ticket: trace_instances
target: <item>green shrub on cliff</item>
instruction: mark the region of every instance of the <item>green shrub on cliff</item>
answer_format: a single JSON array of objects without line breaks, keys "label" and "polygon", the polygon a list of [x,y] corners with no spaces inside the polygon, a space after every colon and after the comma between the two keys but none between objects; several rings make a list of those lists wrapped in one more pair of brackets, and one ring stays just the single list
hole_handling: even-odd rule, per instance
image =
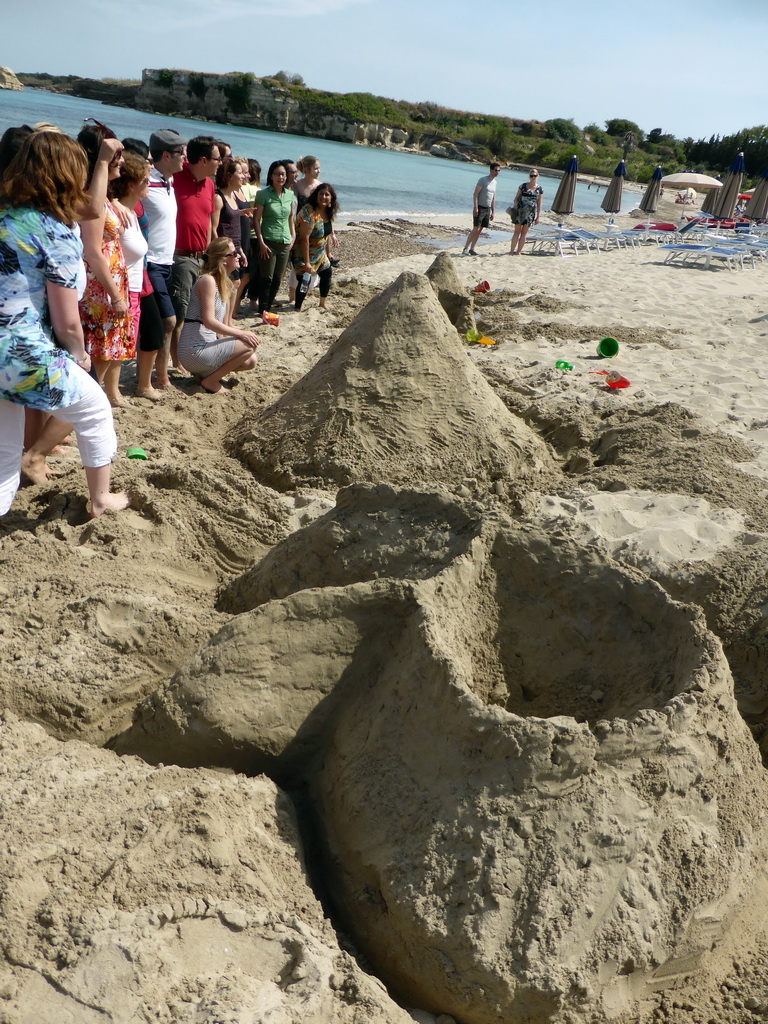
[{"label": "green shrub on cliff", "polygon": [[188,77],[188,84],[191,92],[201,100],[205,94],[206,88],[204,78],[201,73],[191,73]]},{"label": "green shrub on cliff", "polygon": [[252,86],[256,81],[255,76],[250,72],[233,74],[228,82],[224,85],[223,90],[227,98],[231,112],[236,113],[244,113],[248,108]]}]

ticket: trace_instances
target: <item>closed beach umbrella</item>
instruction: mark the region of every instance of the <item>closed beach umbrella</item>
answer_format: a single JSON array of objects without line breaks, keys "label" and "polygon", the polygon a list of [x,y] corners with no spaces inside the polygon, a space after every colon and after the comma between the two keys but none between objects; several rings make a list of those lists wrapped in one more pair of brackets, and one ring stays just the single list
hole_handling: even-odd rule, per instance
[{"label": "closed beach umbrella", "polygon": [[753,220],[765,220],[768,213],[768,168],[764,169],[748,203],[745,212],[746,217]]},{"label": "closed beach umbrella", "polygon": [[762,172],[755,187],[751,190],[745,211],[745,216],[754,220],[765,220],[768,215],[768,166]]},{"label": "closed beach umbrella", "polygon": [[655,212],[657,208],[659,200],[662,178],[662,172],[661,165],[658,165],[654,172],[639,204],[639,208],[646,213],[651,214]]},{"label": "closed beach umbrella", "polygon": [[731,164],[722,188],[717,193],[711,211],[712,215],[720,220],[729,219],[733,217],[745,170],[744,153],[738,153]]},{"label": "closed beach umbrella", "polygon": [[578,163],[575,154],[567,164],[562,178],[551,207],[552,212],[563,216],[573,213]]},{"label": "closed beach umbrella", "polygon": [[618,213],[621,209],[621,205],[623,186],[623,180],[626,175],[626,170],[625,161],[621,160],[615,169],[612,179],[600,207],[607,213]]},{"label": "closed beach umbrella", "polygon": [[714,210],[720,190],[710,190],[707,194],[701,206],[701,212],[714,216]]}]

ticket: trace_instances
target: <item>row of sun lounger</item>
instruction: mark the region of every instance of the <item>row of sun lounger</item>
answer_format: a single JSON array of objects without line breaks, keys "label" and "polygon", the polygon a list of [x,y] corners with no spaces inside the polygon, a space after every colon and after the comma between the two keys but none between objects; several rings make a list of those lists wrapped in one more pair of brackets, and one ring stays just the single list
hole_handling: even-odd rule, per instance
[{"label": "row of sun lounger", "polygon": [[711,226],[704,225],[696,234],[691,227],[681,232],[658,231],[642,229],[594,231],[541,225],[530,230],[528,237],[532,252],[551,252],[564,257],[595,253],[604,250],[655,243],[665,254],[663,262],[667,264],[688,265],[697,264],[709,268],[722,264],[731,269],[743,269],[747,265],[754,267],[756,259],[761,260],[768,258],[768,236],[764,233],[739,232],[726,236],[712,231]]}]

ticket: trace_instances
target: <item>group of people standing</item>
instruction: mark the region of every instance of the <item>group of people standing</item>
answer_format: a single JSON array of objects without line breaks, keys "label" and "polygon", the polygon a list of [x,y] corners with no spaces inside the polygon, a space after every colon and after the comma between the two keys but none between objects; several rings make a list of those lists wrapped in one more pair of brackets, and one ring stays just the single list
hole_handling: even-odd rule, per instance
[{"label": "group of people standing", "polygon": [[148,145],[137,139],[118,141],[108,127],[89,117],[75,141],[50,123],[9,129],[0,140],[0,516],[7,512],[20,481],[20,468],[36,483],[47,479],[45,456],[74,429],[86,473],[91,516],[128,506],[128,495],[109,492],[110,464],[117,446],[111,409],[126,404],[119,387],[122,363],[136,357],[138,397],[157,402],[169,386],[172,367],[190,372],[207,392],[217,393],[227,372],[255,367],[258,334],[233,323],[245,295],[263,323],[271,311],[290,261],[289,296],[294,309],[300,310],[310,287],[319,284],[320,308],[326,309],[332,273],[333,220],[338,208],[334,187],[321,181],[316,157],[272,162],[262,189],[258,161],[232,157],[228,144],[205,135],[187,141],[171,128],[153,132]]},{"label": "group of people standing", "polygon": [[[539,223],[543,194],[543,190],[538,183],[538,170],[531,168],[527,182],[521,183],[517,190],[512,206],[506,208],[514,227],[510,250],[510,255],[517,255],[522,251],[530,226]],[[478,256],[475,246],[483,230],[488,228],[495,216],[496,180],[502,166],[497,162],[492,162],[489,166],[489,173],[478,180],[473,195],[473,224],[462,251],[462,256]]]}]

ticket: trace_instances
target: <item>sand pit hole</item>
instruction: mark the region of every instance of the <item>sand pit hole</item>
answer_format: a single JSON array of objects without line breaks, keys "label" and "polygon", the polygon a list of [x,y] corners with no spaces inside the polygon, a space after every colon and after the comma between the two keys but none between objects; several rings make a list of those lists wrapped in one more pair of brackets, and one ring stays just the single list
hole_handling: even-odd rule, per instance
[{"label": "sand pit hole", "polygon": [[565,716],[592,723],[600,719],[629,718],[642,709],[660,710],[669,700],[689,687],[701,657],[689,608],[673,603],[662,589],[651,582],[624,573],[572,548],[539,548],[506,539],[497,543],[492,567],[482,587],[484,594],[476,603],[479,614],[474,621],[479,628],[467,643],[472,650],[475,690],[484,699],[520,716],[545,718]]}]

